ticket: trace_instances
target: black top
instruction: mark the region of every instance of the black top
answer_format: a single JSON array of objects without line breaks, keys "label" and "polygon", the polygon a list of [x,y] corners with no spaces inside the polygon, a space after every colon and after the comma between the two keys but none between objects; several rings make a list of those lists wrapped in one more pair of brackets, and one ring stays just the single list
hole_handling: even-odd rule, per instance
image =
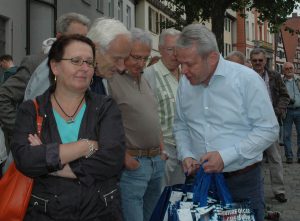
[{"label": "black top", "polygon": [[[41,198],[49,200],[52,203],[47,203],[47,216],[51,215],[52,219],[57,220],[99,220],[100,215],[107,213],[106,208],[107,201],[104,196],[108,193],[113,194],[109,202],[114,203],[114,199],[118,200],[118,189],[117,184],[123,164],[125,151],[125,140],[120,111],[117,105],[110,96],[102,96],[89,91],[85,94],[86,104],[86,108],[79,131],[78,139],[86,139],[97,140],[99,145],[99,150],[87,159],[83,157],[68,164],[78,179],[71,179],[58,177],[49,175],[49,173],[59,170],[61,166],[59,158],[59,145],[61,141],[52,109],[50,98],[53,88],[49,88],[43,95],[37,97],[40,109],[40,115],[44,117],[42,128],[41,139],[43,144],[36,146],[30,146],[27,135],[36,133],[36,113],[34,105],[31,100],[22,103],[19,109],[17,116],[12,146],[12,151],[17,168],[27,176],[34,178],[34,185],[32,193]],[[31,213],[35,203],[31,200],[27,214]],[[39,210],[44,211],[44,207],[42,205]],[[38,211],[38,206],[34,208]]]}]

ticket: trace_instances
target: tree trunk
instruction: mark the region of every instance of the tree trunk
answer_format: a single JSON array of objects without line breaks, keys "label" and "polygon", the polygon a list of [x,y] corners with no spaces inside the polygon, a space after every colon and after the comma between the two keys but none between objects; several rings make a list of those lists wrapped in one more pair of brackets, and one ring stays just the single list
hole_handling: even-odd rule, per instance
[{"label": "tree trunk", "polygon": [[217,7],[216,7],[214,12],[211,17],[212,28],[212,32],[215,34],[220,53],[224,54],[223,53],[224,47],[224,21],[226,8],[224,8],[221,4]]}]

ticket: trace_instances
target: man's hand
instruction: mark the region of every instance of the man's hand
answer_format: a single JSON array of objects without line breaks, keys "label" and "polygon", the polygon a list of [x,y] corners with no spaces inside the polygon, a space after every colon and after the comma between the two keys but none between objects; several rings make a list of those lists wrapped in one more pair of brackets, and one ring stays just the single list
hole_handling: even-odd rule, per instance
[{"label": "man's hand", "polygon": [[139,161],[138,161],[132,157],[132,156],[127,153],[125,153],[125,159],[124,164],[126,169],[130,170],[134,170],[138,169],[138,168],[140,165]]},{"label": "man's hand", "polygon": [[194,175],[196,173],[200,166],[199,162],[194,159],[190,157],[183,159],[183,168],[184,172],[187,176],[192,175]]},{"label": "man's hand", "polygon": [[200,160],[200,164],[202,165],[205,172],[208,173],[218,173],[223,171],[224,167],[224,163],[219,152],[217,151],[212,151],[214,152],[209,152],[203,156],[202,156]]}]

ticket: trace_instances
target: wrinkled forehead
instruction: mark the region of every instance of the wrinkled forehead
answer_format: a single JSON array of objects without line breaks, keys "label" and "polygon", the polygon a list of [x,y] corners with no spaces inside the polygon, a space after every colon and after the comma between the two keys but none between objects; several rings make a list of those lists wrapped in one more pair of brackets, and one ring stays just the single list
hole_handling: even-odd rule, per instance
[{"label": "wrinkled forehead", "polygon": [[258,58],[265,59],[265,55],[261,52],[260,53],[256,53],[251,55],[251,59],[254,58]]}]

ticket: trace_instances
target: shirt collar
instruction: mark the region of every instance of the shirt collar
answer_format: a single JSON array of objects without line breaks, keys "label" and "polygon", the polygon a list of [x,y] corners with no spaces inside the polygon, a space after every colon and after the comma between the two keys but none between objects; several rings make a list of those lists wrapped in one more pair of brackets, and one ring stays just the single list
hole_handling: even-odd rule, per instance
[{"label": "shirt collar", "polygon": [[162,73],[163,76],[172,74],[163,63],[161,60],[161,58],[154,66],[155,70],[160,73]]},{"label": "shirt collar", "polygon": [[214,72],[212,77],[211,80],[218,76],[221,76],[226,77],[227,73],[228,74],[226,70],[227,67],[225,59],[221,56],[223,55],[220,55],[219,58],[218,64],[216,70],[215,68],[215,72]]}]

